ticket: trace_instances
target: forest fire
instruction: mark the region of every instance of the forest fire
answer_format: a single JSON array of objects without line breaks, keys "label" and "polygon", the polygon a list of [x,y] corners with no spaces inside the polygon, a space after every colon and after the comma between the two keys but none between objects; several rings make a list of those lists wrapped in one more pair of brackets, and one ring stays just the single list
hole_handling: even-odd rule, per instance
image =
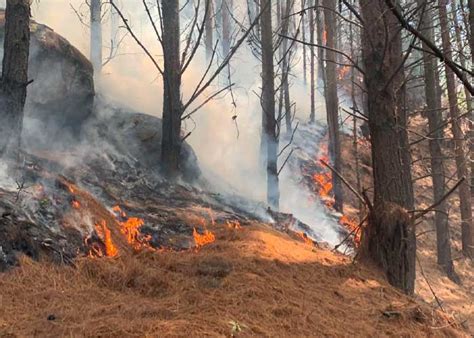
[{"label": "forest fire", "polygon": [[80,209],[81,205],[79,201],[75,200],[73,200],[71,204],[74,209]]},{"label": "forest fire", "polygon": [[148,236],[143,236],[140,232],[140,227],[144,225],[144,220],[140,218],[134,217],[128,217],[126,213],[119,207],[121,206],[115,205],[112,209],[115,213],[120,226],[120,231],[125,237],[128,243],[136,250],[144,249],[145,248],[150,249],[154,249],[149,245],[150,239]]},{"label": "forest fire", "polygon": [[344,215],[339,219],[339,223],[349,230],[353,239],[354,244],[356,248],[360,246],[361,240],[361,230],[359,226],[356,222],[345,215]]},{"label": "forest fire", "polygon": [[340,67],[338,71],[338,80],[343,80],[345,77],[349,72],[351,68],[350,66],[345,65],[341,67]]},{"label": "forest fire", "polygon": [[193,230],[193,235],[195,242],[195,243],[198,248],[209,244],[214,242],[215,240],[215,235],[211,232],[208,229],[204,230],[204,234],[199,234],[196,229],[195,227]]},{"label": "forest fire", "polygon": [[305,244],[310,246],[314,246],[314,243],[312,239],[304,232],[300,232],[296,231],[295,233],[298,237],[302,239]]},{"label": "forest fire", "polygon": [[95,224],[95,231],[97,235],[102,241],[104,245],[104,249],[93,246],[91,248],[91,253],[90,251],[91,256],[106,257],[113,257],[117,256],[119,252],[117,248],[114,244],[111,235],[110,229],[109,229],[105,220],[101,220],[99,223]]}]

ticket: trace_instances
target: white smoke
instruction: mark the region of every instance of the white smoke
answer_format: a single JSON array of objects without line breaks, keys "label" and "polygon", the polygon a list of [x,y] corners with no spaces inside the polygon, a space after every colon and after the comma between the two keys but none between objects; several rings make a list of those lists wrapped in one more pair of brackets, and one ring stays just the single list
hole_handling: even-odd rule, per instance
[{"label": "white smoke", "polygon": [[[204,172],[212,181],[214,176],[231,185],[240,193],[250,198],[262,201],[266,200],[265,177],[259,168],[259,156],[261,121],[261,111],[259,99],[255,93],[260,93],[261,80],[259,63],[244,43],[243,48],[235,56],[231,64],[232,81],[236,83],[233,93],[236,103],[234,109],[230,93],[212,101],[190,119],[185,121],[185,128],[192,133],[188,140],[196,152]],[[104,67],[102,77],[97,86],[101,93],[138,111],[160,117],[162,108],[162,83],[157,70],[131,37],[126,36],[116,57]],[[327,220],[319,203],[310,199],[310,192],[298,185],[298,178],[301,174],[286,167],[281,173],[281,211],[292,213],[310,226],[327,241],[331,244],[336,244],[337,240],[336,225]],[[89,55],[89,29],[81,24],[74,9],[87,14],[82,0],[42,0],[33,6],[33,17],[36,21],[48,25],[67,39],[87,56]],[[160,45],[141,5],[135,0],[121,0],[121,6],[136,34],[157,60],[161,62],[161,54]],[[304,122],[308,120],[310,100],[309,87],[302,83],[302,64],[293,69],[291,99],[296,102],[296,118]],[[183,97],[185,101],[191,94],[206,68],[205,55],[201,51],[183,78]],[[104,23],[103,37],[104,47],[104,56],[108,55],[108,48],[111,35],[109,23]],[[318,92],[317,101],[317,121],[325,121],[324,108],[324,100]],[[207,92],[207,96],[226,81],[225,76],[221,76]],[[234,15],[242,15],[242,8],[237,5],[245,0],[234,1],[237,6]],[[287,141],[282,138],[281,145],[285,145]],[[234,115],[238,115],[236,120],[231,119]],[[106,14],[105,20],[110,20]]]}]

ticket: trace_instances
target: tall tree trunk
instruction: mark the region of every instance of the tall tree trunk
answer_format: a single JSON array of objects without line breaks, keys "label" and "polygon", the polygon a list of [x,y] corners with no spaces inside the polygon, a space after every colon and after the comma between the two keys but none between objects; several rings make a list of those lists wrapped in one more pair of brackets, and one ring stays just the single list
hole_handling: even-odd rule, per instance
[{"label": "tall tree trunk", "polygon": [[[310,122],[313,123],[315,122],[315,92],[316,88],[315,69],[315,55],[314,48],[312,45],[309,49],[310,57],[310,101],[311,99],[310,106]],[[314,44],[315,30],[315,9],[310,9],[309,18],[310,43],[310,44]],[[314,0],[310,0],[310,5],[314,4]],[[318,31],[318,40],[319,38],[319,29]]]},{"label": "tall tree trunk", "polygon": [[[316,22],[317,40],[317,44],[321,46],[326,44],[327,34],[324,28],[325,24],[324,25],[324,20],[323,11],[320,6],[323,0],[314,0],[316,8]],[[325,52],[324,48],[319,47],[318,50],[318,83],[322,84],[323,92],[326,86],[324,66]]]},{"label": "tall tree trunk", "polygon": [[368,106],[369,124],[371,139],[374,182],[374,205],[369,218],[369,223],[364,232],[362,251],[384,270],[390,283],[408,294],[414,293],[416,250],[416,242],[414,228],[406,209],[413,209],[414,203],[410,164],[406,154],[410,151],[404,145],[409,143],[407,134],[398,130],[407,128],[403,124],[403,111],[399,104],[398,96],[401,88],[400,77],[391,78],[400,68],[402,57],[396,40],[400,39],[400,25],[387,6],[384,0],[366,0],[361,7],[361,13],[365,23],[362,46],[365,71],[365,79],[368,96]]},{"label": "tall tree trunk", "polygon": [[270,207],[278,210],[279,206],[279,188],[277,162],[278,142],[275,113],[275,98],[273,40],[272,23],[272,0],[261,0],[261,32],[262,54],[262,102],[263,128],[262,137],[266,139],[266,156],[267,178],[267,201]]},{"label": "tall tree trunk", "polygon": [[91,62],[93,66],[95,76],[99,76],[102,70],[102,41],[101,4],[101,0],[91,0],[90,5],[90,56]]},{"label": "tall tree trunk", "polygon": [[4,48],[3,54],[2,75],[0,85],[0,112],[1,116],[0,131],[0,156],[10,157],[18,161],[21,142],[21,137],[25,103],[27,92],[29,47],[30,41],[30,31],[29,27],[30,19],[30,4],[29,0],[7,0],[6,6],[5,21]]},{"label": "tall tree trunk", "polygon": [[230,51],[231,37],[231,14],[233,9],[231,1],[227,0],[222,0],[221,12],[222,18],[222,41],[223,55],[224,57],[228,55]]},{"label": "tall tree trunk", "polygon": [[[304,83],[306,86],[307,80],[307,63],[306,46],[307,45],[303,44],[302,49],[303,47],[303,75]],[[306,41],[306,22],[305,18],[306,16],[307,15],[303,14],[301,19],[301,23],[302,39],[304,43]],[[307,0],[301,0],[301,10],[305,10],[306,1]]]},{"label": "tall tree trunk", "polygon": [[[445,67],[448,94],[449,110],[451,119],[453,120],[451,125],[454,139],[455,156],[458,179],[467,178],[468,173],[467,168],[467,159],[464,149],[465,145],[463,132],[461,128],[463,120],[459,119],[459,109],[457,99],[455,76],[451,69],[447,65]],[[472,227],[472,210],[469,179],[460,184],[459,191],[460,203],[462,226],[461,224],[462,234],[462,245],[464,255],[472,257],[474,254],[474,230]],[[439,10],[440,22],[443,50],[446,56],[452,60],[452,52],[450,36],[450,28],[448,23],[447,8],[447,0],[439,0]]]},{"label": "tall tree trunk", "polygon": [[214,31],[214,11],[213,0],[206,0],[204,3],[205,9],[207,13],[206,12],[205,29],[205,43],[206,55],[209,61],[210,57],[211,58],[213,52],[214,46],[214,39],[213,35]]},{"label": "tall tree trunk", "polygon": [[[426,106],[429,130],[432,137],[429,141],[429,145],[431,161],[431,173],[433,185],[433,200],[438,201],[442,199],[445,194],[445,172],[441,144],[444,133],[442,127],[441,93],[437,89],[439,86],[439,79],[437,71],[437,61],[429,52],[424,52],[423,56],[425,91]],[[451,280],[459,281],[455,273],[451,254],[451,250],[449,226],[446,201],[443,201],[437,208],[435,215],[435,222],[437,241],[437,261]],[[431,8],[427,8],[425,17],[420,18],[421,22],[420,29],[423,33],[430,41],[434,41],[433,13]],[[425,0],[417,0],[419,7],[423,6]],[[423,43],[423,50],[429,50],[429,47]]]},{"label": "tall tree trunk", "polygon": [[[471,198],[471,202],[474,198],[474,99],[467,88],[464,86],[464,92],[466,100],[467,111],[469,112],[469,141],[470,139],[469,148],[469,153],[467,156],[468,163],[470,160],[471,174],[470,172]],[[459,23],[457,13],[454,9],[452,17],[455,28],[455,34],[456,38],[457,48],[460,52],[459,56],[461,65],[462,67],[467,68],[466,60],[466,56],[463,52],[463,39],[461,35],[461,31],[462,29]],[[468,34],[469,39],[471,39],[471,34]],[[469,31],[469,27],[467,27],[468,32]]]},{"label": "tall tree trunk", "polygon": [[[341,157],[339,119],[339,106],[337,90],[337,78],[336,67],[337,57],[335,52],[328,50],[326,53],[327,60],[326,65],[326,89],[325,93],[329,140],[329,155],[335,169],[340,173],[342,168]],[[336,2],[332,0],[323,0],[324,12],[327,36],[327,41],[326,46],[330,49],[335,49],[335,43],[337,38],[336,29]],[[333,189],[335,201],[334,208],[338,211],[343,212],[343,196],[342,183],[340,179],[337,175],[333,175]]]},{"label": "tall tree trunk", "polygon": [[[282,58],[283,56],[282,65],[282,86],[284,98],[285,114],[286,130],[287,134],[291,134],[292,130],[291,115],[291,105],[289,84],[290,64],[290,60],[291,52],[288,48],[288,39],[283,39],[281,44]],[[289,16],[291,12],[292,6],[292,0],[287,0],[282,8],[282,35],[287,36],[289,35],[289,27],[290,21]]]},{"label": "tall tree trunk", "polygon": [[[471,141],[471,145],[469,149],[471,157],[471,203],[474,198],[474,109],[472,109],[474,104],[474,97],[471,97],[471,110],[469,126],[469,137]],[[473,66],[474,64],[474,0],[469,0],[469,30],[468,28],[469,34],[469,45],[471,48],[471,56]]]},{"label": "tall tree trunk", "polygon": [[179,158],[181,150],[181,119],[183,112],[183,107],[181,99],[181,75],[180,52],[180,27],[179,0],[161,0],[163,28],[162,38],[163,42],[164,67],[163,72],[164,97],[163,100],[163,124],[161,152],[161,156],[164,173],[169,177],[173,177],[177,175],[179,170]]}]

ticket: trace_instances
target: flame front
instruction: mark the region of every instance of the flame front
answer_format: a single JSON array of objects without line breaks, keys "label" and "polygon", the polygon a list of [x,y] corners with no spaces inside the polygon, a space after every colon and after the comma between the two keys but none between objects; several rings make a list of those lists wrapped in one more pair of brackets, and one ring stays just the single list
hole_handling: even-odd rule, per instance
[{"label": "flame front", "polygon": [[107,226],[107,224],[105,220],[101,220],[98,224],[95,224],[95,229],[97,234],[101,239],[105,247],[105,252],[98,252],[98,255],[101,256],[114,257],[118,255],[118,250],[114,244],[112,239],[110,230]]},{"label": "flame front", "polygon": [[204,229],[204,234],[202,235],[197,232],[196,228],[193,228],[193,235],[195,242],[195,243],[198,248],[206,245],[211,243],[215,241],[215,235],[211,232],[206,229],[205,231]]}]

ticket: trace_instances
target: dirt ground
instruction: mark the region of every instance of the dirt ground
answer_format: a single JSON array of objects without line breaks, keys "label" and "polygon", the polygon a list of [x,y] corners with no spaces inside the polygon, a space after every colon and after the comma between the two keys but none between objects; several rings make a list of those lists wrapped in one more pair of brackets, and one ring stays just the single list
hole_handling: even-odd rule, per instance
[{"label": "dirt ground", "polygon": [[449,322],[446,316],[426,305],[404,296],[387,284],[376,270],[353,263],[348,257],[313,247],[274,230],[267,225],[255,224],[236,229],[223,225],[213,225],[210,230],[216,234],[216,241],[198,250],[179,252],[147,252],[110,259],[86,258],[77,262],[77,267],[62,267],[23,259],[21,267],[0,275],[0,336],[251,336],[336,336],[340,337],[369,336],[464,336],[463,332]]}]

